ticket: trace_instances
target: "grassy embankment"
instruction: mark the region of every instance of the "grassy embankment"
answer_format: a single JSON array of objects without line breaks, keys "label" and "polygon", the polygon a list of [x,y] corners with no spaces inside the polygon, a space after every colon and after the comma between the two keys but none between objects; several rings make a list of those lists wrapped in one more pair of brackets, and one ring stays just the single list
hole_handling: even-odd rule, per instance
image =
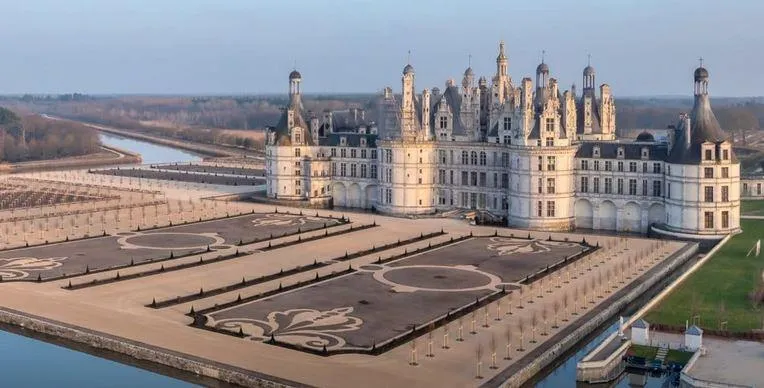
[{"label": "grassy embankment", "polygon": [[764,216],[764,200],[761,199],[757,200],[741,200],[741,215],[748,216]]},{"label": "grassy embankment", "polygon": [[764,317],[764,306],[754,306],[749,295],[759,283],[764,269],[764,252],[758,258],[746,255],[758,239],[764,239],[764,220],[741,220],[743,233],[734,236],[707,262],[680,285],[646,316],[647,322],[683,327],[688,320],[692,323],[692,316],[696,314],[699,318],[698,326],[705,329],[718,330],[722,321],[727,321],[727,330],[731,332],[746,332],[761,328]]}]

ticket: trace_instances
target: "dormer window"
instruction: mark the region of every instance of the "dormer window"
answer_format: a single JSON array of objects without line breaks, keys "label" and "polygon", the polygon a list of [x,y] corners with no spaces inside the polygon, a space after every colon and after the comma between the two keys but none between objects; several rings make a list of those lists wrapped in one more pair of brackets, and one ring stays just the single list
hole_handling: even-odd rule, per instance
[{"label": "dormer window", "polygon": [[362,147],[366,147],[367,145],[367,141],[365,137],[362,137],[360,140],[360,146]]},{"label": "dormer window", "polygon": [[554,118],[547,118],[545,123],[545,127],[547,132],[554,132]]},{"label": "dormer window", "polygon": [[511,129],[511,117],[504,117],[503,120],[503,130],[508,131]]},{"label": "dormer window", "polygon": [[624,148],[622,147],[618,147],[617,152],[617,158],[624,158]]},{"label": "dormer window", "polygon": [[642,159],[649,159],[649,152],[648,148],[642,148],[641,153],[641,155]]},{"label": "dormer window", "polygon": [[727,160],[729,160],[729,150],[725,148],[725,149],[722,150],[722,159],[726,161]]},{"label": "dormer window", "polygon": [[713,160],[713,150],[711,149],[705,149],[704,152],[704,160],[709,161]]},{"label": "dormer window", "polygon": [[446,116],[441,116],[439,119],[439,128],[442,129],[447,129],[448,127],[448,117]]},{"label": "dormer window", "polygon": [[347,138],[343,136],[343,137],[340,138],[340,146],[346,146],[347,144]]},{"label": "dormer window", "polygon": [[303,141],[302,140],[301,131],[298,129],[296,129],[295,128],[293,138],[294,136],[294,143],[299,144]]},{"label": "dormer window", "polygon": [[593,149],[593,157],[597,158],[600,157],[600,147],[596,146]]}]

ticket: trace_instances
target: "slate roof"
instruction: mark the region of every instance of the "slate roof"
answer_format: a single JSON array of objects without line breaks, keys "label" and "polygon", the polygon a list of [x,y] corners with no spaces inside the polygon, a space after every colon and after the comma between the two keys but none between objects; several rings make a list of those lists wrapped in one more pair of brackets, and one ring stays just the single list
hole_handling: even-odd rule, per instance
[{"label": "slate roof", "polygon": [[376,148],[376,140],[379,135],[373,134],[361,134],[354,132],[336,132],[326,135],[328,136],[319,139],[319,145],[324,146],[340,146],[340,141],[341,137],[346,137],[346,147],[360,147],[361,138],[366,138],[366,148]]},{"label": "slate roof", "polygon": [[596,134],[601,134],[602,131],[600,123],[601,121],[598,101],[596,96],[595,89],[585,89],[582,96],[576,104],[577,112],[577,133],[582,134],[584,133],[584,125],[585,119],[584,102],[586,97],[591,97],[592,102],[591,133]]},{"label": "slate roof", "polygon": [[703,331],[702,329],[695,325],[691,325],[685,332],[685,334],[693,335],[697,335],[698,336],[702,335]]},{"label": "slate roof", "polygon": [[303,108],[299,95],[293,95],[288,108],[283,110],[282,114],[277,124],[272,129],[275,133],[275,145],[286,146],[291,145],[291,138],[290,129],[288,126],[288,109],[294,109],[294,126],[302,128],[305,130],[304,137],[307,145],[314,145],[313,139],[310,133],[310,128],[303,115]]},{"label": "slate roof", "polygon": [[632,324],[632,328],[640,328],[645,329],[649,327],[649,323],[643,319],[639,319]]},{"label": "slate roof", "polygon": [[649,153],[648,160],[658,161],[659,160],[665,160],[667,155],[667,147],[663,145],[659,144],[629,143],[605,142],[581,142],[576,154],[576,158],[593,158],[593,151],[595,146],[599,146],[600,150],[600,159],[617,159],[617,149],[621,147],[624,149],[624,160],[643,160],[641,153],[643,148],[649,148]]},{"label": "slate roof", "polygon": [[[686,145],[686,134],[685,121],[681,120],[677,126],[676,133],[672,148],[667,161],[671,163],[680,164],[694,164],[698,163],[702,160],[701,143],[710,142],[717,144],[727,140],[727,135],[721,128],[711,108],[709,98],[707,94],[695,95],[695,102],[690,117],[690,143],[688,148]],[[737,160],[733,152],[730,159],[734,162]]]},{"label": "slate roof", "polygon": [[432,104],[430,121],[431,125],[435,126],[435,117],[441,106],[444,98],[452,115],[453,121],[453,128],[452,135],[464,135],[467,133],[461,118],[461,109],[462,97],[458,87],[456,86],[448,86],[443,93],[432,97],[435,97]]}]

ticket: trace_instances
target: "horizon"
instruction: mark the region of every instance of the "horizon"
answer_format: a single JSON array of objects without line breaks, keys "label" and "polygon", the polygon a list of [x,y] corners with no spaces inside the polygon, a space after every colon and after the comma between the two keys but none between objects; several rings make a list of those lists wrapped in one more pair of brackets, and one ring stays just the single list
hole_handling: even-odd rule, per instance
[{"label": "horizon", "polygon": [[711,76],[710,92],[714,96],[759,96],[764,94],[764,77],[749,69],[764,68],[764,56],[754,49],[764,45],[764,37],[752,16],[764,13],[764,2],[717,3],[711,0],[664,2],[657,0],[610,2],[587,0],[571,4],[563,0],[525,1],[509,4],[496,0],[483,0],[473,4],[450,4],[426,0],[412,5],[400,0],[379,3],[362,0],[335,1],[330,5],[301,0],[268,3],[233,0],[222,4],[206,0],[167,0],[156,3],[140,0],[112,4],[89,0],[78,0],[62,3],[52,0],[32,0],[10,4],[7,14],[21,15],[0,25],[0,33],[12,37],[25,30],[24,38],[6,41],[0,94],[63,94],[75,92],[92,95],[254,95],[287,93],[287,75],[295,66],[302,74],[305,94],[372,93],[388,86],[400,89],[400,71],[409,58],[417,73],[417,90],[443,86],[450,77],[458,82],[469,64],[477,75],[492,79],[499,40],[506,41],[510,73],[516,85],[524,76],[532,76],[543,51],[552,76],[558,79],[562,90],[579,83],[589,54],[597,73],[597,84],[608,83],[616,96],[692,95],[692,73],[702,56]]}]

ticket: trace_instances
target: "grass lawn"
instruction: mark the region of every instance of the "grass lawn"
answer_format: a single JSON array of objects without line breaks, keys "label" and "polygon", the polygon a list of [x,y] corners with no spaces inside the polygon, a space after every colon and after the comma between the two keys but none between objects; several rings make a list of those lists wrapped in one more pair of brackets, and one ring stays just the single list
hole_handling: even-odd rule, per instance
[{"label": "grass lawn", "polygon": [[[764,269],[764,254],[757,258],[745,256],[757,239],[764,239],[764,220],[741,220],[742,233],[734,236],[705,264],[681,284],[647,315],[645,319],[650,322],[684,327],[687,320],[692,323],[691,317],[693,309],[700,317],[700,321],[695,323],[700,327],[714,330],[719,329],[720,318],[728,322],[728,330],[732,332],[743,332],[761,328],[764,315],[764,308],[755,309],[747,296],[754,288]],[[723,304],[725,313],[719,311]]]},{"label": "grass lawn", "polygon": [[665,363],[671,363],[671,362],[679,364],[687,364],[694,353],[682,351],[672,349],[668,351],[665,359]]},{"label": "grass lawn", "polygon": [[764,199],[760,199],[758,200],[741,200],[741,215],[764,216]]},{"label": "grass lawn", "polygon": [[631,356],[641,357],[647,360],[648,362],[654,360],[657,353],[658,348],[649,346],[641,345],[632,345],[627,352],[628,355]]}]

